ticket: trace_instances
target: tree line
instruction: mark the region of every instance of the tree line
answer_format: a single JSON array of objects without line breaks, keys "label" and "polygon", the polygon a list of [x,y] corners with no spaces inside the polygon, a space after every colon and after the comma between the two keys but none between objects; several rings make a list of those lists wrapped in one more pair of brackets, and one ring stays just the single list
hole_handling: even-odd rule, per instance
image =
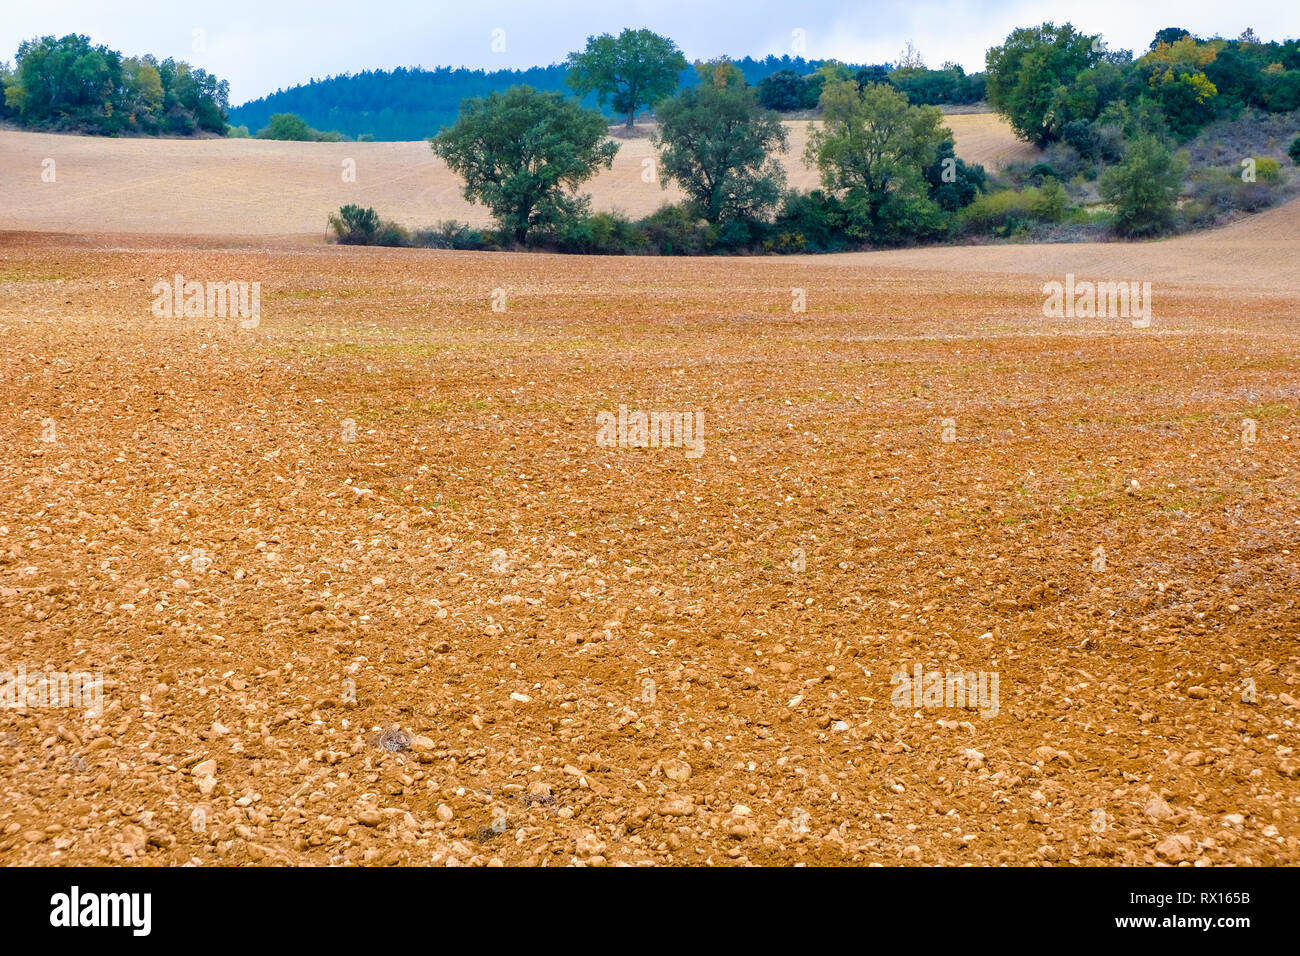
[{"label": "tree line", "polygon": [[88,37],[72,34],[59,38],[48,36],[25,41],[19,46],[13,68],[0,62],[0,86],[3,90],[0,116],[30,128],[68,130],[108,135],[127,133],[189,135],[201,131],[224,135],[227,123],[229,84],[202,69],[171,58],[159,61],[153,56],[127,57],[102,45],[93,45]]},{"label": "tree line", "polygon": [[[342,138],[371,138],[382,141],[426,139],[457,120],[461,101],[524,84],[540,91],[572,92],[582,104],[627,119],[612,93],[602,101],[593,88],[585,92],[575,90],[568,82],[573,68],[572,57],[564,63],[524,70],[489,71],[460,68],[374,70],[316,80],[245,103],[231,110],[230,122],[256,132],[268,126],[276,114],[294,114],[316,129],[336,133]],[[844,70],[856,77],[889,83],[904,92],[913,104],[959,104],[976,102],[984,98],[984,74],[965,74],[959,65],[949,64],[938,70],[928,70],[922,65],[899,67],[890,64],[863,66],[786,55],[760,58],[745,57],[732,61],[748,83],[757,86],[761,105],[782,112],[815,109],[827,75],[841,76]],[[696,70],[682,58],[668,93],[700,82]],[[580,55],[598,61],[606,52],[601,43]]]},{"label": "tree line", "polygon": [[[1014,32],[987,56],[989,98],[1021,136],[1041,146],[1068,139],[1077,121],[1107,147],[1103,158],[1071,178],[1045,161],[1010,171],[1010,182],[995,182],[982,167],[960,160],[938,107],[916,103],[893,77],[925,70],[918,60],[883,74],[831,62],[818,68],[820,125],[812,130],[802,160],[819,171],[822,188],[806,193],[789,191],[778,155],[788,150],[786,128],[762,94],[728,58],[695,63],[693,85],[676,83],[683,57],[672,41],[643,30],[589,38],[586,49],[569,55],[567,86],[632,121],[642,108],[655,110],[656,176],[663,185],[677,184],[687,199],[635,222],[611,213],[593,214],[579,187],[612,164],[617,148],[602,114],[561,93],[521,85],[462,102],[457,121],[430,139],[433,150],[463,179],[465,197],[490,209],[499,227],[494,235],[451,223],[413,236],[370,211],[348,206],[331,220],[340,241],[465,247],[538,246],[582,252],[830,251],[845,247],[899,245],[973,234],[1013,236],[1034,227],[1099,226],[1126,235],[1153,235],[1173,227],[1186,163],[1171,150],[1171,139],[1190,130],[1177,108],[1187,106],[1183,86],[1217,110],[1245,109],[1250,93],[1279,108],[1284,104],[1295,43],[1263,44],[1256,40],[1204,41],[1162,30],[1142,57],[1108,52],[1099,38],[1047,23]],[[1243,49],[1232,75],[1251,75],[1243,64],[1253,64],[1260,81],[1225,83],[1222,95],[1204,72],[1223,52]],[[1243,182],[1251,195],[1265,195],[1282,180],[1277,160],[1259,157],[1264,182]],[[1046,158],[1085,168],[1090,140],[1082,137]],[[1071,204],[1092,190],[1106,205]]]}]

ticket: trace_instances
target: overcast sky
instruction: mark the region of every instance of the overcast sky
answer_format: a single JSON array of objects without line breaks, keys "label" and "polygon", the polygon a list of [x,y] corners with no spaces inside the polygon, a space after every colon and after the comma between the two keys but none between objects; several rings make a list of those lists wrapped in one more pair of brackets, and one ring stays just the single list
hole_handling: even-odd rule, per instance
[{"label": "overcast sky", "polygon": [[857,63],[892,60],[910,39],[931,67],[953,59],[970,71],[983,68],[985,49],[1000,42],[1013,27],[1067,21],[1088,33],[1102,33],[1110,47],[1144,50],[1157,29],[1177,25],[1201,35],[1237,36],[1248,26],[1266,40],[1300,35],[1300,0],[1225,3],[1221,0],[1043,0],[917,0],[911,3],[864,0],[559,0],[214,0],[205,3],[175,0],[0,0],[0,59],[12,60],[19,42],[34,36],[78,32],[128,55],[146,53],[187,60],[230,81],[232,106],[313,78],[367,69],[412,66],[524,67],[559,62],[590,35],[644,26],[674,38],[689,59],[802,52],[809,58],[836,58]]}]

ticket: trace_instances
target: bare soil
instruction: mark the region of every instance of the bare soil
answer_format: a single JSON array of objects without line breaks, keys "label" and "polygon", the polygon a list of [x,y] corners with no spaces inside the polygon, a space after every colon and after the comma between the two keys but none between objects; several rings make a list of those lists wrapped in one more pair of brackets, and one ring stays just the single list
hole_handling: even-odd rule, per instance
[{"label": "bare soil", "polygon": [[[0,670],[103,672],[105,710],[0,709],[0,864],[1073,864],[1270,865],[1300,862],[1300,763],[1297,759],[1300,512],[1295,204],[1266,239],[1238,233],[1134,247],[1138,265],[1069,246],[1043,254],[1037,274],[978,250],[792,259],[665,260],[336,248],[252,238],[0,234],[0,402],[6,410],[0,465]],[[1157,299],[1150,329],[1119,319],[1044,319],[1041,284],[1067,270],[1092,278],[1153,280]],[[152,283],[177,273],[199,281],[261,281],[261,320],[153,317]],[[599,447],[595,416],[619,408],[701,412],[706,449]],[[892,676],[917,668],[998,675],[997,715],[967,706],[894,705]],[[1214,264],[1235,243],[1268,243],[1274,257]]]}]

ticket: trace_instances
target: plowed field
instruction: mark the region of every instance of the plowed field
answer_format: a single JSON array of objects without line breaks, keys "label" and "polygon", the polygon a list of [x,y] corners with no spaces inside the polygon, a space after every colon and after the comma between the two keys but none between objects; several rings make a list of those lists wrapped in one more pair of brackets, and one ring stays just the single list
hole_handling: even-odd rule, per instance
[{"label": "plowed field", "polygon": [[[102,707],[0,709],[0,863],[775,864],[1293,864],[1299,861],[1300,483],[1294,229],[1267,236],[1274,259],[1217,260],[1212,241],[1040,250],[945,250],[819,258],[671,260],[355,249],[249,239],[0,234],[0,405],[0,670],[102,674]],[[1069,270],[1083,278],[1152,281],[1153,320],[1044,318],[1042,284]],[[260,282],[260,319],[155,317],[153,284],[185,280]],[[703,452],[598,443],[597,416],[620,408],[693,416]],[[972,696],[946,675],[971,675]]]}]

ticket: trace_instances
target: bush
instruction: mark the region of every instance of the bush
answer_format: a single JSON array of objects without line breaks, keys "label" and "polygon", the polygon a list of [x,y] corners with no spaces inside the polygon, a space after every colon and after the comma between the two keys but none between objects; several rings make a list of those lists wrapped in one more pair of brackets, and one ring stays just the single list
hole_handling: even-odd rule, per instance
[{"label": "bush", "polygon": [[979,196],[962,212],[960,222],[966,232],[987,233],[1005,237],[1024,232],[1040,223],[1061,223],[1069,212],[1068,199],[1064,186],[1056,179],[1049,179],[1040,187],[1028,187],[1023,190],[1003,190]]},{"label": "bush", "polygon": [[1276,178],[1266,178],[1258,174],[1262,160],[1257,162],[1257,182],[1242,182],[1240,168],[1235,167],[1198,170],[1191,178],[1189,187],[1190,199],[1179,211],[1185,225],[1198,228],[1214,226],[1238,213],[1254,213],[1275,205],[1282,196],[1280,164]]},{"label": "bush", "polygon": [[1295,164],[1300,165],[1300,136],[1297,136],[1292,142],[1288,150],[1288,154],[1289,156]]},{"label": "bush", "polygon": [[328,218],[330,228],[334,231],[337,243],[366,245],[374,244],[380,225],[379,217],[373,208],[362,208],[352,203],[342,206],[337,214],[331,213]]},{"label": "bush", "polygon": [[1064,219],[1068,208],[1068,196],[1062,183],[1056,179],[1047,179],[1038,190],[1028,190],[1028,207],[1030,214],[1040,221],[1051,223],[1059,223]]},{"label": "bush", "polygon": [[452,220],[436,222],[432,227],[415,231],[412,241],[414,245],[425,248],[457,250],[482,250],[499,248],[499,244],[494,235],[472,228],[467,224]]},{"label": "bush", "polygon": [[953,140],[947,139],[940,144],[933,163],[925,169],[923,174],[929,186],[929,197],[944,210],[950,212],[958,210],[973,201],[979,193],[987,189],[987,175],[982,165],[968,164],[956,155]]},{"label": "bush", "polygon": [[567,220],[559,226],[553,241],[556,248],[561,252],[613,255],[641,252],[649,242],[644,230],[637,224],[615,213],[598,213]]},{"label": "bush", "polygon": [[717,243],[716,231],[699,217],[685,204],[666,204],[642,221],[648,241],[663,255],[696,255],[711,251]]},{"label": "bush", "polygon": [[1255,174],[1257,182],[1266,183],[1272,185],[1279,184],[1282,178],[1280,162],[1269,157],[1255,157]]},{"label": "bush", "polygon": [[1039,162],[1032,165],[1028,171],[1028,179],[1034,185],[1042,185],[1044,181],[1049,179],[1060,180],[1064,178],[1057,170],[1047,163]]},{"label": "bush", "polygon": [[403,227],[388,220],[381,220],[373,238],[373,244],[381,246],[402,247],[411,245],[412,240],[409,232]]},{"label": "bush", "polygon": [[1152,135],[1142,135],[1131,142],[1121,163],[1106,170],[1098,182],[1102,198],[1115,207],[1115,229],[1123,236],[1152,236],[1168,230],[1173,224],[1176,202],[1181,189],[1185,165]]},{"label": "bush", "polygon": [[812,193],[787,192],[771,228],[771,234],[764,246],[770,252],[829,252],[841,250],[850,242],[843,229],[845,216],[843,205],[838,198],[815,189]]},{"label": "bush", "polygon": [[342,141],[344,137],[339,132],[322,132],[311,127],[301,117],[291,113],[279,113],[272,115],[267,125],[257,132],[256,137],[260,139],[288,141],[336,142]]}]

